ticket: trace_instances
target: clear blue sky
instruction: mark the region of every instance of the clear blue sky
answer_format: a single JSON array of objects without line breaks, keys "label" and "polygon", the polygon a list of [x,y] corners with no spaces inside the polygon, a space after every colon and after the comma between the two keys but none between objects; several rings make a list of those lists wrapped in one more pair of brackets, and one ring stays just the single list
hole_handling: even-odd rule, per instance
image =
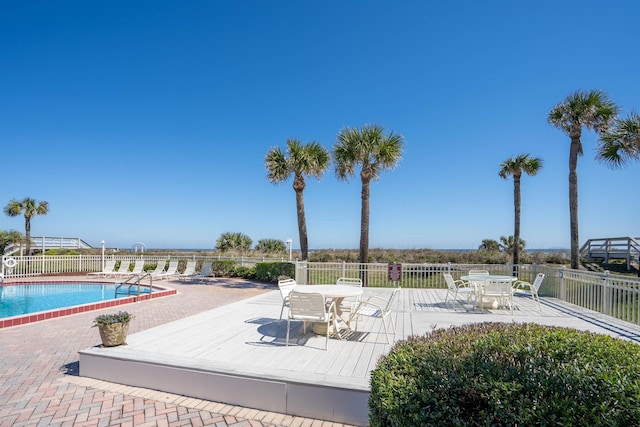
[{"label": "clear blue sky", "polygon": [[[544,168],[536,177],[522,177],[522,237],[530,248],[568,248],[569,242],[568,175],[569,138],[546,122],[549,109],[576,90],[601,89],[622,107],[623,115],[640,110],[640,63],[637,21],[640,5],[637,1],[458,1],[107,1],[3,1],[0,23],[0,139],[2,166],[1,202],[29,197],[50,202],[50,214],[32,220],[32,235],[81,237],[91,244],[125,248],[142,241],[150,248],[212,248],[222,232],[242,232],[254,239],[291,237],[299,248],[294,192],[290,182],[276,186],[268,183],[263,159],[268,150],[294,136],[304,142],[317,141],[331,149],[341,128],[376,123],[405,137],[403,162],[371,186],[370,248],[477,248],[483,239],[513,234],[513,183],[498,176],[500,162],[524,152],[544,159]],[[640,161],[615,172],[594,160],[597,137],[589,131],[583,135],[585,154],[578,161],[580,244],[589,238],[638,235]],[[332,167],[320,181],[309,179],[305,197],[310,248],[358,248],[361,180],[337,181]],[[0,229],[24,231],[24,219],[0,215]]]}]

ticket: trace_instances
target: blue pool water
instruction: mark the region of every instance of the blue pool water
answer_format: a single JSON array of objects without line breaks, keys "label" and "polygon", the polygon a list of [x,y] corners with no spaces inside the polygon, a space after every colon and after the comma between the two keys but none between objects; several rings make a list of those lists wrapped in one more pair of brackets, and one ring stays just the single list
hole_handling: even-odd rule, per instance
[{"label": "blue pool water", "polygon": [[83,283],[59,283],[54,284],[24,284],[0,286],[0,318],[15,316],[66,307],[115,299],[115,285],[111,284]]}]

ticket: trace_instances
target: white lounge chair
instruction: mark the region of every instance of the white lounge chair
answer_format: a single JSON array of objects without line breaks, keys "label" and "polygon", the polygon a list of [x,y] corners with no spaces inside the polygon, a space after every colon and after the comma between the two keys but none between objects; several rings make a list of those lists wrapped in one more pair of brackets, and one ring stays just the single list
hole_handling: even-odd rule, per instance
[{"label": "white lounge chair", "polygon": [[116,261],[114,260],[106,260],[105,263],[103,270],[99,272],[91,272],[87,274],[90,275],[101,276],[106,277],[106,276],[114,273]]},{"label": "white lounge chair", "polygon": [[129,276],[138,275],[143,273],[144,264],[144,260],[136,260],[133,267],[132,271],[128,271],[128,266],[126,262],[125,263],[125,270],[121,272],[120,270],[122,270],[122,264],[119,270],[115,273],[117,277],[122,277]]},{"label": "white lounge chair", "polygon": [[282,304],[281,308],[280,319],[282,319],[283,311],[285,307],[289,307],[289,296],[291,292],[297,285],[296,281],[293,279],[287,278],[289,279],[282,279],[278,281],[278,285],[282,300]]},{"label": "white lounge chair", "polygon": [[395,323],[393,320],[392,311],[392,306],[395,299],[401,288],[399,287],[394,289],[391,295],[386,299],[376,296],[371,296],[365,301],[361,301],[357,309],[354,314],[356,321],[355,331],[357,331],[359,318],[363,316],[381,319],[384,328],[386,339],[388,344],[392,344],[389,338],[389,331],[387,325],[386,319],[389,319],[390,326],[395,336],[396,332]]},{"label": "white lounge chair", "polygon": [[524,281],[517,281],[513,284],[514,292],[523,292],[526,294],[530,294],[532,298],[537,304],[539,310],[541,313],[541,308],[539,296],[538,291],[544,279],[545,275],[544,273],[539,273],[532,284],[528,282]]},{"label": "white lounge chair", "polygon": [[197,276],[199,277],[201,282],[203,282],[205,278],[211,277],[215,277],[214,276],[212,272],[212,262],[210,261],[204,261],[201,267],[200,271]]},{"label": "white lounge chair", "polygon": [[187,263],[185,269],[182,273],[177,273],[171,276],[179,279],[183,279],[190,278],[196,276],[195,270],[196,268],[196,261],[187,261]]},{"label": "white lounge chair", "polygon": [[152,278],[157,280],[161,280],[172,276],[176,276],[179,263],[179,261],[177,260],[170,260],[169,265],[165,271],[158,273],[152,273]]},{"label": "white lounge chair", "polygon": [[153,271],[149,272],[149,274],[153,277],[161,274],[164,273],[166,264],[166,260],[160,260],[159,262],[158,260],[156,267]]},{"label": "white lounge chair", "polygon": [[121,260],[118,269],[113,271],[110,275],[114,277],[116,277],[121,276],[125,274],[129,274],[129,271],[130,261],[126,260]]},{"label": "white lounge chair", "polygon": [[307,323],[326,323],[326,337],[325,350],[327,350],[330,330],[329,324],[333,321],[335,330],[337,331],[336,316],[337,318],[335,302],[327,303],[324,296],[319,293],[309,293],[295,292],[295,290],[289,293],[289,313],[287,323],[286,345],[288,346],[290,331],[290,324],[291,320],[303,320],[303,334],[306,333]]}]

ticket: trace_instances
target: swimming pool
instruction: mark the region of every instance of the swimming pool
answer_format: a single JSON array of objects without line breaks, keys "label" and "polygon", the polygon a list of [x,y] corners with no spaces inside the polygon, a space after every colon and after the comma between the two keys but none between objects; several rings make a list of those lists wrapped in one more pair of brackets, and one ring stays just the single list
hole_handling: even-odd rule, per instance
[{"label": "swimming pool", "polygon": [[147,299],[174,294],[176,290],[170,289],[155,288],[152,293],[147,289],[139,295],[115,297],[116,284],[110,283],[54,282],[41,283],[31,282],[0,285],[0,328],[12,326],[105,308],[126,304]]}]

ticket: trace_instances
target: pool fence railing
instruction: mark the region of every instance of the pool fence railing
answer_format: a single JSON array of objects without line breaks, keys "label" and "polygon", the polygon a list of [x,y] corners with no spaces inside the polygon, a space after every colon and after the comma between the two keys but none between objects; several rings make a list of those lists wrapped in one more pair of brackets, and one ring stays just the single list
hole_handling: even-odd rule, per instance
[{"label": "pool fence railing", "polygon": [[[640,324],[640,279],[632,276],[613,274],[608,271],[598,272],[575,270],[559,266],[534,264],[515,265],[509,264],[472,264],[432,263],[410,264],[323,262],[293,261],[295,265],[295,279],[300,284],[335,283],[339,277],[361,277],[367,287],[389,287],[446,289],[446,284],[442,273],[451,273],[454,279],[458,279],[472,269],[484,269],[495,275],[515,275],[521,280],[532,283],[538,273],[544,273],[545,277],[539,292],[540,296],[551,297],[587,309],[602,313],[635,324]],[[161,256],[142,254],[126,255],[73,255],[2,257],[0,274],[6,279],[35,277],[45,275],[79,275],[102,270],[105,258],[132,263],[138,259],[143,259],[146,264],[153,265],[170,259],[183,261],[194,260],[198,261],[233,260],[240,266],[250,267],[262,262],[288,262],[287,258],[212,257],[186,256]]]}]

